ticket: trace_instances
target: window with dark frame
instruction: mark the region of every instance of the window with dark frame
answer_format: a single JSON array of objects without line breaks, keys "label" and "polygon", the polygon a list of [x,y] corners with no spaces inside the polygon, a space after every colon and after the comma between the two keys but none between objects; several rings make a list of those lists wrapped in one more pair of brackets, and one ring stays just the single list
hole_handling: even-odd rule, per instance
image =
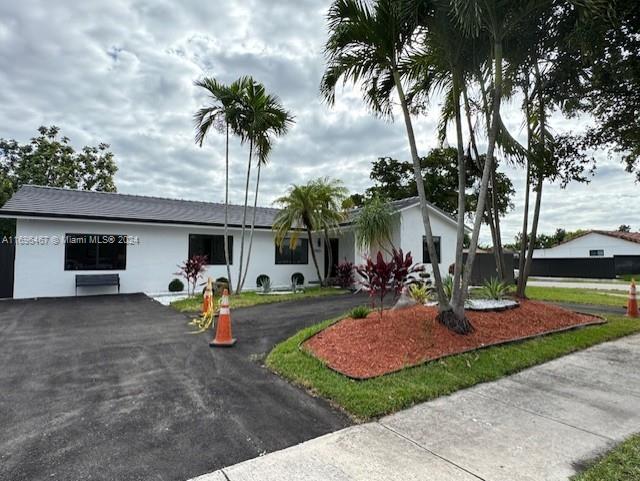
[{"label": "window with dark frame", "polygon": [[604,257],[604,250],[602,249],[595,249],[589,251],[589,256],[594,257]]},{"label": "window with dark frame", "polygon": [[65,234],[65,247],[64,270],[69,271],[106,270],[122,270],[126,269],[126,261],[127,247],[126,236],[122,235],[96,234],[81,234],[74,233],[70,234]]},{"label": "window with dark frame", "polygon": [[[207,256],[207,265],[225,265],[224,239],[224,235],[211,235],[189,234],[189,248],[188,257],[191,258],[196,255],[202,255]],[[230,264],[233,264],[233,236],[228,236],[229,260]]]},{"label": "window with dark frame", "polygon": [[308,239],[298,239],[294,249],[290,248],[290,238],[285,238],[282,243],[282,247],[275,245],[275,264],[309,264],[308,256],[309,247],[308,244]]},{"label": "window with dark frame", "polygon": [[[423,236],[423,263],[430,264],[431,262],[429,254],[427,247],[426,236]],[[439,263],[441,262],[441,240],[440,236],[434,236],[433,238]]]}]

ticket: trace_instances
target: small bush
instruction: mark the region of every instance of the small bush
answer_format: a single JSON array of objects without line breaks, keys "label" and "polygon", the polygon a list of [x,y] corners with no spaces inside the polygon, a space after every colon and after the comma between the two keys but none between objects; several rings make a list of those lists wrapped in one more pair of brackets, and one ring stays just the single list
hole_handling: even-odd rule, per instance
[{"label": "small bush", "polygon": [[262,292],[266,293],[270,292],[271,288],[271,282],[270,277],[264,274],[262,274],[257,277],[256,282],[256,286],[262,290]]},{"label": "small bush", "polygon": [[351,288],[354,283],[354,265],[350,262],[345,259],[345,260],[338,263],[336,267],[336,281],[337,285],[341,287],[346,289]]},{"label": "small bush", "polygon": [[485,282],[481,290],[482,296],[489,299],[500,300],[504,298],[508,293],[510,288],[508,284],[503,282],[496,278],[491,278]]},{"label": "small bush", "polygon": [[449,275],[443,279],[443,287],[445,295],[447,299],[451,299],[453,292],[454,282],[453,277]]},{"label": "small bush", "polygon": [[411,284],[409,287],[409,296],[419,304],[424,305],[429,297],[430,286],[423,284]]},{"label": "small bush", "polygon": [[182,292],[184,289],[184,284],[181,280],[176,278],[177,279],[174,279],[169,283],[168,288],[169,292]]},{"label": "small bush", "polygon": [[304,285],[305,280],[304,275],[298,272],[295,273],[291,275],[291,283],[296,286],[300,286]]},{"label": "small bush", "polygon": [[366,318],[371,311],[371,309],[366,306],[358,306],[356,307],[355,307],[349,311],[348,316],[349,317],[353,319],[361,319]]}]

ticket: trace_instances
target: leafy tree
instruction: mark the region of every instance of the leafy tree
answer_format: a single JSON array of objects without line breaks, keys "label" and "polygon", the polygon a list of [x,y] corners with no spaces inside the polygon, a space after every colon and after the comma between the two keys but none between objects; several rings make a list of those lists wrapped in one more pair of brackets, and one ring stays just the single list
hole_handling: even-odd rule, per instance
[{"label": "leafy tree", "polygon": [[623,224],[619,226],[617,230],[619,232],[623,232],[627,233],[631,232],[631,228],[630,225]]},{"label": "leafy tree", "polygon": [[[0,139],[0,207],[23,185],[29,184],[54,187],[112,192],[116,191],[114,176],[118,168],[108,144],[101,143],[96,146],[85,146],[79,151],[75,150],[66,136],[60,136],[60,129],[55,126],[42,126],[38,128],[38,135],[27,143],[23,144],[15,140]],[[10,235],[16,230],[13,222],[0,219],[0,231],[6,235]]]},{"label": "leafy tree", "polygon": [[[458,210],[457,153],[456,148],[438,148],[432,150],[420,160],[426,195],[429,202],[450,215],[455,216]],[[354,200],[359,200],[359,206],[365,205],[366,199],[377,196],[390,200],[396,200],[417,196],[417,190],[411,162],[401,161],[387,157],[382,157],[373,162],[370,178],[374,181],[374,185],[366,190],[365,195],[357,198],[353,195]],[[476,164],[471,162],[466,162],[465,209],[467,213],[474,210],[477,204],[479,182],[481,173]],[[497,173],[497,195],[498,210],[500,215],[505,215],[513,206],[511,199],[514,193],[513,185],[508,177],[501,173]]]},{"label": "leafy tree", "polygon": [[394,248],[392,237],[393,226],[395,221],[395,213],[387,200],[379,196],[375,196],[366,201],[362,208],[356,213],[356,217],[354,223],[354,228],[357,246],[364,250],[369,250],[373,247],[381,249],[390,254]]}]

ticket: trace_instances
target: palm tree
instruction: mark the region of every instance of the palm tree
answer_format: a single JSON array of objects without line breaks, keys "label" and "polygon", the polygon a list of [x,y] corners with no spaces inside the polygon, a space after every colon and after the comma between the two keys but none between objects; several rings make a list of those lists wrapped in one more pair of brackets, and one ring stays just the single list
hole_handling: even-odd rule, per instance
[{"label": "palm tree", "polygon": [[451,310],[444,291],[425,192],[409,104],[401,79],[401,64],[405,59],[407,46],[414,31],[402,19],[402,3],[394,0],[378,0],[373,5],[361,0],[334,0],[328,13],[329,37],[325,46],[327,65],[321,84],[321,91],[328,104],[335,103],[335,88],[339,82],[349,82],[361,85],[365,102],[373,112],[381,116],[392,117],[392,105],[391,96],[394,90],[397,94],[403,114],[420,202],[428,251],[431,259],[440,314]]},{"label": "palm tree", "polygon": [[320,219],[322,208],[317,186],[312,181],[305,185],[292,185],[285,196],[278,198],[274,203],[280,206],[281,210],[274,221],[275,239],[276,244],[280,249],[284,244],[285,239],[289,237],[289,246],[292,250],[296,245],[302,230],[306,231],[314,265],[317,273],[318,280],[321,284],[323,280],[316,256],[313,241],[313,232],[319,230],[325,223]]},{"label": "palm tree", "polygon": [[[243,223],[238,284],[236,292],[241,292],[245,282],[249,266],[254,234],[260,181],[261,167],[267,163],[272,147],[273,138],[285,135],[293,122],[293,116],[283,108],[278,97],[266,93],[265,86],[256,82],[250,82],[245,89],[243,97],[243,105],[242,124],[244,139],[248,139],[250,148],[243,217]],[[244,237],[244,231],[246,220],[247,202],[252,155],[254,150],[257,158],[257,175],[249,241],[246,264],[243,269]]]},{"label": "palm tree", "polygon": [[339,179],[319,178],[314,181],[319,210],[318,220],[320,224],[319,228],[323,231],[324,241],[328,255],[327,262],[327,271],[324,277],[324,283],[326,286],[328,277],[331,273],[334,262],[332,249],[330,247],[330,235],[335,234],[340,232],[340,224],[346,220],[347,215],[342,206],[343,201],[347,198],[348,191]]},{"label": "palm tree", "polygon": [[224,131],[225,135],[225,201],[224,236],[224,246],[225,260],[229,289],[232,289],[229,252],[228,245],[228,216],[229,194],[229,134],[231,129],[235,134],[239,133],[240,111],[240,100],[247,81],[247,77],[240,78],[228,86],[219,82],[213,78],[206,77],[193,83],[204,89],[208,92],[212,104],[198,110],[194,116],[194,121],[196,130],[195,141],[201,148],[211,128]]},{"label": "palm tree", "polygon": [[394,220],[394,212],[390,204],[384,199],[378,196],[375,196],[365,202],[362,208],[356,213],[356,217],[354,221],[354,227],[357,245],[361,249],[369,251],[372,246],[376,246],[390,255],[394,247],[392,239],[392,235]]}]

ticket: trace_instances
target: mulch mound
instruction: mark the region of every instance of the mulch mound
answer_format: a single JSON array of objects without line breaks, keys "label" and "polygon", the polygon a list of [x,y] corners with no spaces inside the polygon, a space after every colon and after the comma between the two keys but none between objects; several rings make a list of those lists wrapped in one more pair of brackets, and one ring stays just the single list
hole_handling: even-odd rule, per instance
[{"label": "mulch mound", "polygon": [[498,312],[479,312],[467,311],[467,316],[476,330],[468,335],[455,334],[436,321],[437,309],[433,307],[418,306],[395,311],[385,310],[381,318],[377,310],[364,319],[346,318],[320,332],[303,343],[302,347],[324,362],[332,369],[352,378],[363,379],[379,376],[447,356],[494,345],[586,325],[597,324],[605,322],[600,318],[567,310],[556,306],[534,301],[522,301],[519,308]]}]

